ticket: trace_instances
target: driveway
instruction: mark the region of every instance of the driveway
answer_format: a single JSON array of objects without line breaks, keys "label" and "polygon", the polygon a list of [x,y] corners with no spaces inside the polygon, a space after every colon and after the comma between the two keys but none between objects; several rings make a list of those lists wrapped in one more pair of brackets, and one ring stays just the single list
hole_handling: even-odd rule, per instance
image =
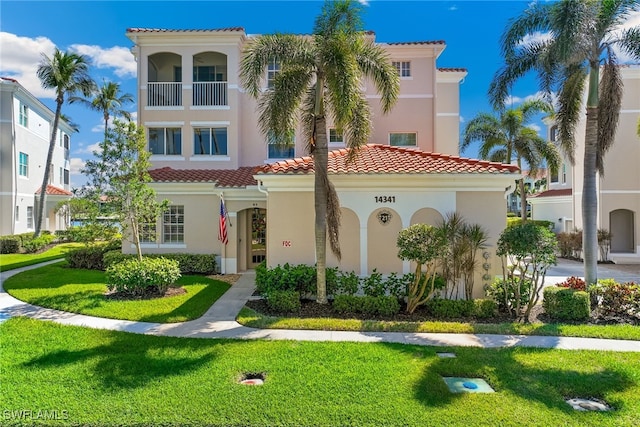
[{"label": "driveway", "polygon": [[[640,264],[598,264],[598,278],[603,279],[612,278],[619,282],[627,282],[632,281],[636,283],[640,283]],[[567,277],[574,276],[584,278],[584,267],[582,262],[558,258],[556,266],[552,266],[547,272],[545,281],[545,285],[552,285],[564,281]]]}]

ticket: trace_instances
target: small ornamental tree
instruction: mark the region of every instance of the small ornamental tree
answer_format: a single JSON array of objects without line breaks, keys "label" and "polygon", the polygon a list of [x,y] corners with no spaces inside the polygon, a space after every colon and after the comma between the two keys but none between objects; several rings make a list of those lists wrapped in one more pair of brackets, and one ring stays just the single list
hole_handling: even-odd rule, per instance
[{"label": "small ornamental tree", "polygon": [[[513,307],[509,308],[510,314],[523,317],[525,321],[529,323],[529,317],[532,309],[538,302],[543,285],[547,270],[550,266],[556,264],[557,241],[554,234],[548,229],[530,222],[524,222],[504,229],[500,237],[498,243],[497,255],[501,256],[504,281],[504,286],[508,288],[506,294],[510,293],[515,296]],[[521,296],[523,289],[528,292],[529,296],[525,307]]]},{"label": "small ornamental tree", "polygon": [[429,300],[437,289],[436,270],[437,261],[447,244],[446,236],[438,228],[425,224],[415,224],[401,231],[398,236],[397,245],[399,249],[398,257],[406,261],[412,261],[416,264],[413,282],[407,287],[407,313],[413,313],[417,307]]},{"label": "small ornamental tree", "polygon": [[167,209],[168,201],[157,202],[155,192],[148,184],[151,180],[148,170],[150,166],[149,159],[150,153],[146,148],[146,141],[143,128],[132,122],[125,123],[116,119],[113,128],[107,131],[105,140],[100,144],[101,152],[94,152],[97,160],[87,161],[83,173],[90,176],[94,197],[101,199],[107,211],[111,213],[121,226],[123,238],[128,237],[136,247],[138,259],[143,260],[140,245],[140,237],[142,226],[149,223],[154,223],[159,215]]}]

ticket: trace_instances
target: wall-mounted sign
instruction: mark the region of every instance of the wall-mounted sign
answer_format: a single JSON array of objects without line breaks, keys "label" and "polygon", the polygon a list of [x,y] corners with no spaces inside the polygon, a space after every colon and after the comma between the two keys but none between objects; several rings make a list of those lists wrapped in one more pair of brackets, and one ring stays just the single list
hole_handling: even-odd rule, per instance
[{"label": "wall-mounted sign", "polygon": [[283,241],[282,242],[282,246],[285,247],[290,247],[292,246],[291,241],[285,240]]},{"label": "wall-mounted sign", "polygon": [[388,224],[391,220],[393,216],[389,211],[385,210],[382,210],[378,212],[377,217],[379,221],[382,225],[384,225]]},{"label": "wall-mounted sign", "polygon": [[396,196],[375,196],[374,198],[376,203],[394,203],[396,202],[395,197]]}]

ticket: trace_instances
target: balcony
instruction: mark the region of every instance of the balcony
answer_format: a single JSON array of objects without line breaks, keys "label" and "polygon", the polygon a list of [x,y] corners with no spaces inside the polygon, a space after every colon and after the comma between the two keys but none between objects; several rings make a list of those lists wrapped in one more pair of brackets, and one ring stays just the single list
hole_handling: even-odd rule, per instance
[{"label": "balcony", "polygon": [[147,106],[156,107],[165,107],[182,106],[182,82],[147,82]]},{"label": "balcony", "polygon": [[214,82],[193,82],[193,95],[192,106],[227,106],[227,81],[216,81]]}]

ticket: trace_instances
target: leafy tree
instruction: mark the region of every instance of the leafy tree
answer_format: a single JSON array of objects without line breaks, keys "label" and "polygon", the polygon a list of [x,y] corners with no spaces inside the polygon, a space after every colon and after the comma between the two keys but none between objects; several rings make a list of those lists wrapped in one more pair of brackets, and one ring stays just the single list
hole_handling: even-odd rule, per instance
[{"label": "leafy tree", "polygon": [[[262,131],[276,143],[291,144],[298,120],[302,122],[307,147],[314,159],[315,185],[315,239],[317,274],[317,302],[327,304],[326,279],[326,245],[328,232],[331,250],[340,259],[340,252],[338,236],[340,221],[339,199],[328,176],[327,114],[331,117],[337,129],[342,131],[352,159],[357,155],[357,148],[368,142],[371,125],[371,110],[361,89],[362,80],[370,79],[381,94],[382,112],[388,112],[396,102],[399,89],[399,78],[385,51],[373,43],[361,29],[359,3],[348,0],[326,2],[315,22],[313,34],[309,36],[283,34],[267,35],[254,38],[248,44],[241,62],[241,81],[249,94],[258,99],[259,125]],[[280,70],[275,76],[272,89],[262,91],[261,86],[268,65],[272,60],[279,64]]]},{"label": "leafy tree", "polygon": [[56,48],[52,57],[43,54],[42,59],[37,69],[37,74],[43,88],[55,90],[55,96],[56,108],[47,157],[41,189],[40,198],[37,211],[34,238],[40,235],[46,198],[46,188],[48,183],[53,155],[61,112],[66,97],[72,96],[78,92],[88,96],[94,88],[95,84],[88,74],[89,68],[89,61],[86,56],[68,52],[64,53]]},{"label": "leafy tree", "polygon": [[[521,106],[505,110],[503,105],[499,105],[499,116],[486,113],[481,113],[466,124],[460,149],[465,150],[472,142],[477,140],[482,141],[478,155],[483,159],[505,163],[511,163],[515,156],[518,166],[522,171],[522,163],[524,159],[529,165],[531,174],[535,174],[544,161],[552,170],[557,171],[560,161],[560,155],[555,145],[540,137],[535,130],[527,126],[536,115],[542,113],[553,114],[553,108],[551,104],[542,100],[530,100],[524,102]],[[523,179],[518,180],[520,196],[522,200],[521,217],[523,221],[527,219],[527,208],[525,184]]]},{"label": "leafy tree", "polygon": [[102,152],[93,152],[98,160],[88,160],[82,172],[89,177],[94,200],[100,199],[121,226],[123,236],[128,236],[136,247],[138,259],[143,260],[140,245],[140,235],[143,224],[154,223],[159,215],[167,209],[168,201],[157,202],[155,192],[148,184],[151,180],[148,172],[150,152],[146,148],[146,141],[143,128],[132,122],[126,123],[115,119],[112,128],[108,128],[107,137],[100,145]]},{"label": "leafy tree", "polygon": [[[522,315],[525,321],[529,321],[530,312],[538,301],[543,287],[547,269],[552,265],[556,265],[556,253],[558,246],[555,235],[547,228],[531,222],[524,222],[508,227],[502,232],[497,245],[497,255],[502,257],[503,280],[508,294],[514,295],[515,300],[514,311],[517,316]],[[529,297],[524,308],[521,295],[524,291]]]},{"label": "leafy tree", "polygon": [[[622,86],[618,60],[614,48],[618,48],[636,61],[640,60],[640,26],[623,29],[619,27],[631,13],[638,10],[638,0],[564,0],[550,3],[534,2],[522,15],[511,21],[502,36],[502,48],[505,64],[496,74],[489,90],[489,95],[495,107],[502,105],[513,84],[531,70],[537,73],[542,90],[549,95],[556,90],[558,95],[558,110],[555,118],[558,125],[560,142],[564,151],[574,164],[576,127],[584,110],[583,98],[586,91],[586,125],[584,143],[582,207],[585,277],[587,283],[594,284],[597,280],[597,173],[603,174],[604,156],[613,143],[617,126],[622,96]],[[525,42],[530,36],[534,42]],[[546,38],[538,37],[542,32]]]},{"label": "leafy tree", "polygon": [[397,245],[399,249],[398,256],[403,260],[415,262],[415,272],[412,283],[407,287],[407,313],[413,313],[416,308],[432,298],[437,289],[436,274],[437,261],[446,249],[447,243],[446,235],[439,228],[424,224],[415,224],[399,232],[397,240]]},{"label": "leafy tree", "polygon": [[121,94],[120,85],[114,82],[104,82],[100,88],[95,88],[91,95],[90,99],[77,96],[70,97],[70,103],[80,103],[86,106],[91,110],[99,112],[103,114],[105,128],[104,133],[104,138],[106,141],[107,135],[108,122],[111,116],[122,116],[127,120],[131,120],[131,114],[123,108],[127,104],[134,102],[133,94]]},{"label": "leafy tree", "polygon": [[115,239],[118,234],[118,226],[111,220],[113,216],[105,212],[102,208],[101,203],[89,195],[83,195],[76,193],[73,198],[58,203],[55,209],[56,213],[60,213],[73,220],[81,220],[81,225],[71,226],[68,230],[73,237],[73,240],[85,243],[85,245],[90,245],[99,241],[110,241]]}]

